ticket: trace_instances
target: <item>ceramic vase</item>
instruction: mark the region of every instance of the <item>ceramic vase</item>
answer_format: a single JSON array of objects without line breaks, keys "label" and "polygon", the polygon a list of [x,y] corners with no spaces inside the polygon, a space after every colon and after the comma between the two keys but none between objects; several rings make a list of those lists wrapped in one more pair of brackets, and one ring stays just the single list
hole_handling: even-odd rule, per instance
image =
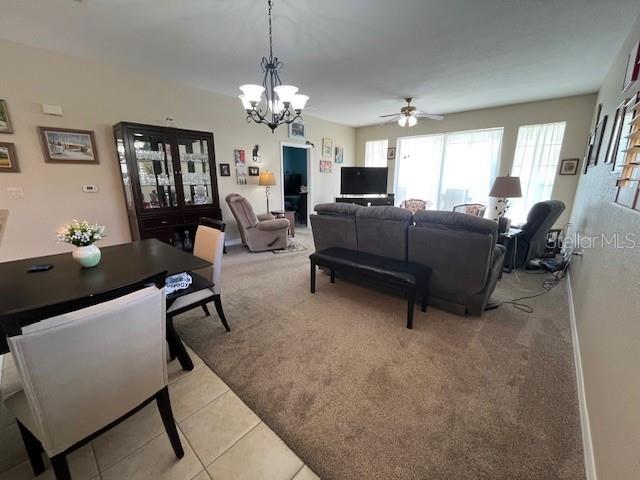
[{"label": "ceramic vase", "polygon": [[101,257],[101,253],[100,249],[96,246],[92,244],[92,245],[78,247],[73,251],[72,256],[82,267],[86,268],[90,268],[95,266],[99,264]]}]

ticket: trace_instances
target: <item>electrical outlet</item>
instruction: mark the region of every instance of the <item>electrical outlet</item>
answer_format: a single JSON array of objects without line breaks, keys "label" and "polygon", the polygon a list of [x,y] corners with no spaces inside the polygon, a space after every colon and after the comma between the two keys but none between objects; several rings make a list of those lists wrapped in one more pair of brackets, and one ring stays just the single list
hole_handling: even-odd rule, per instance
[{"label": "electrical outlet", "polygon": [[19,200],[24,198],[23,189],[20,187],[8,187],[7,189],[7,193],[10,200]]}]

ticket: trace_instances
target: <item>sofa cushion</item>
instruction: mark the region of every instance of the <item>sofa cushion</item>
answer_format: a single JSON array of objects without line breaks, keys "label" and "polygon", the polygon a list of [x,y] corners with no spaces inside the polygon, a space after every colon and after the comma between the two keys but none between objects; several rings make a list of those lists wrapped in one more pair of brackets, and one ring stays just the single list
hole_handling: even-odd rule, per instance
[{"label": "sofa cushion", "polygon": [[405,261],[407,260],[407,228],[412,222],[412,213],[405,209],[388,206],[371,206],[359,210],[356,214],[356,224],[358,251]]},{"label": "sofa cushion", "polygon": [[339,203],[335,202],[333,203],[325,203],[316,205],[314,209],[318,214],[327,215],[336,215],[355,216],[356,212],[366,207],[357,204],[345,203]]},{"label": "sofa cushion", "polygon": [[497,243],[498,233],[498,223],[492,220],[474,216],[459,212],[446,211],[424,210],[416,213],[413,218],[416,226],[420,227],[424,226],[439,227],[450,229],[491,235],[494,240],[493,244]]}]

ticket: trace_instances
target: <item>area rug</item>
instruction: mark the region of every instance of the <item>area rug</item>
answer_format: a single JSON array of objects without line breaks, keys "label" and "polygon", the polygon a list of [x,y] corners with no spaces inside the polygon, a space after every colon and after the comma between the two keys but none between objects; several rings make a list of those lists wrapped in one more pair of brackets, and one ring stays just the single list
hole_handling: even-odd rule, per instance
[{"label": "area rug", "polygon": [[298,241],[292,239],[288,239],[287,248],[283,249],[272,250],[273,254],[293,253],[295,252],[307,250],[307,249],[303,244]]},{"label": "area rug", "polygon": [[[528,302],[536,311],[531,315],[505,305],[480,317],[461,317],[430,307],[427,313],[416,312],[414,330],[405,329],[405,302],[401,299],[339,280],[332,286],[327,275],[318,274],[317,294],[309,294],[309,268],[307,255],[248,254],[244,249],[232,248],[224,258],[222,300],[232,331],[226,334],[216,317],[204,317],[199,309],[175,319],[180,334],[199,356],[323,479],[553,480],[585,479],[566,293],[563,283],[548,294]],[[504,274],[493,300],[506,300],[539,291],[544,275]],[[296,235],[312,251],[311,238]]]}]

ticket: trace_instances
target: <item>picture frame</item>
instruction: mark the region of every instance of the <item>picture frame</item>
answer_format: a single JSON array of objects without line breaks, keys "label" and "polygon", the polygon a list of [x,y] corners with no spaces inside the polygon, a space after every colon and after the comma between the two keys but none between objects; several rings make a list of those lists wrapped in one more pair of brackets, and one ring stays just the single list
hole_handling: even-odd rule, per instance
[{"label": "picture frame", "polygon": [[249,176],[259,176],[259,167],[253,166],[249,166],[248,168],[248,172]]},{"label": "picture frame", "polygon": [[630,89],[632,85],[636,82],[640,73],[640,40],[634,44],[634,45],[628,55],[626,64],[626,68],[622,87],[621,92],[625,92]]},{"label": "picture frame", "polygon": [[344,161],[344,151],[343,147],[335,147],[335,163],[338,164],[342,164]]},{"label": "picture frame", "polygon": [[332,171],[332,162],[329,160],[320,160],[319,165],[319,169],[321,173],[331,173]]},{"label": "picture frame", "polygon": [[325,158],[331,158],[333,154],[333,142],[331,138],[325,137],[324,137],[322,141],[322,157]]},{"label": "picture frame", "polygon": [[562,159],[559,170],[559,175],[576,175],[578,171],[578,168],[580,160],[579,158],[572,158],[568,159]]},{"label": "picture frame", "polygon": [[7,104],[5,100],[0,99],[0,133],[9,134],[13,133],[13,131],[9,115]]},{"label": "picture frame", "polygon": [[230,169],[230,164],[226,163],[220,163],[219,166],[220,176],[223,177],[227,177],[231,176]]},{"label": "picture frame", "polygon": [[0,142],[0,172],[6,172],[19,173],[20,171],[17,156],[14,143]]},{"label": "picture frame", "polygon": [[640,91],[626,101],[624,116],[623,116],[619,143],[617,149],[613,154],[612,171],[616,173],[621,173],[623,170],[627,162],[627,149],[631,140],[630,138],[624,138],[634,130],[634,126],[632,122],[633,118],[640,113],[640,108],[632,108],[636,105],[640,104]]},{"label": "picture frame", "polygon": [[304,123],[300,121],[295,121],[289,124],[289,138],[295,139],[306,140],[306,127]]},{"label": "picture frame", "polygon": [[96,146],[95,135],[93,131],[52,127],[45,127],[38,127],[45,160],[47,163],[70,164],[98,164],[99,160]]},{"label": "picture frame", "polygon": [[387,160],[395,160],[396,154],[396,147],[388,147],[387,152]]},{"label": "picture frame", "polygon": [[612,129],[608,144],[604,163],[609,164],[614,163],[616,154],[621,140],[626,110],[626,106],[629,100],[628,98],[617,107],[615,115]]},{"label": "picture frame", "polygon": [[603,141],[604,133],[609,115],[604,115],[601,120],[597,123],[594,131],[590,137],[590,143],[588,151],[588,156],[585,162],[585,174],[589,167],[597,165]]}]

